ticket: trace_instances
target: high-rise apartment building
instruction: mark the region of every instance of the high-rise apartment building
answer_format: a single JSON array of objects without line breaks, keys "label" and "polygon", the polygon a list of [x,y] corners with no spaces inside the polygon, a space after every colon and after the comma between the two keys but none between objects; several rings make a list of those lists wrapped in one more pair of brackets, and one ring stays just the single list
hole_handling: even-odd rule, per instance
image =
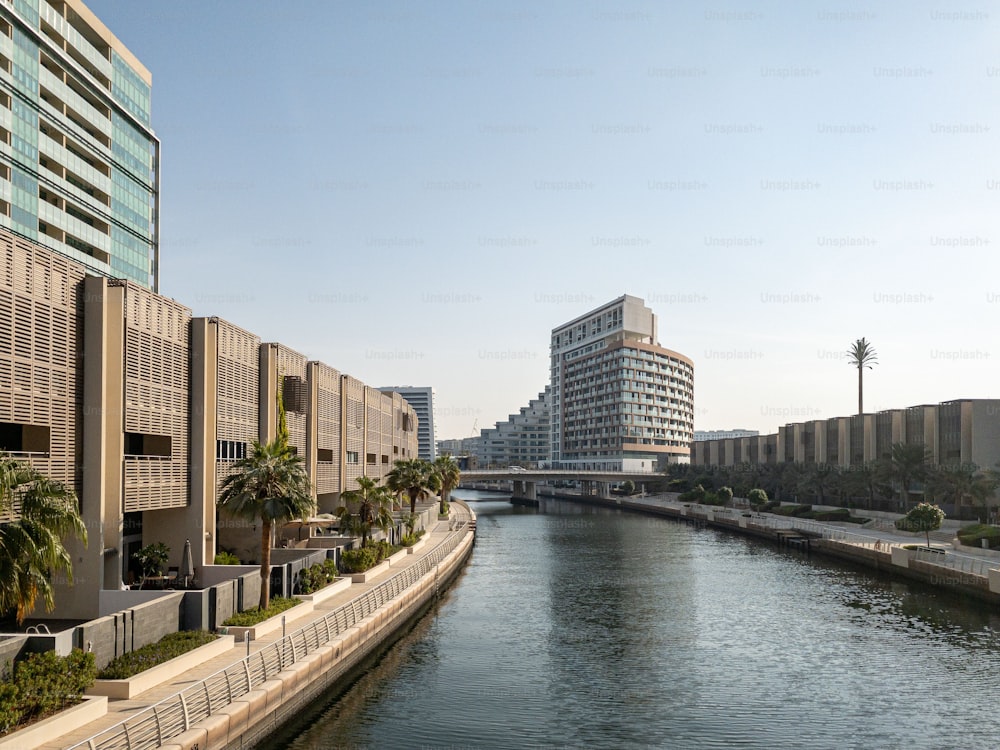
[{"label": "high-rise apartment building", "polygon": [[0,3],[0,226],[81,263],[89,272],[108,277],[123,278],[155,291],[158,287],[158,241],[159,143],[150,126],[151,74],[80,0],[71,0],[5,0]]},{"label": "high-rise apartment building", "polygon": [[399,393],[413,409],[417,416],[418,423],[417,427],[418,457],[430,461],[436,460],[436,444],[434,426],[433,387],[393,386],[380,388],[381,392],[392,393]]},{"label": "high-rise apartment building", "polygon": [[642,471],[655,471],[662,462],[688,462],[693,431],[693,363],[688,357],[659,346],[655,314],[640,299],[626,294],[551,331],[551,460],[554,468]]}]

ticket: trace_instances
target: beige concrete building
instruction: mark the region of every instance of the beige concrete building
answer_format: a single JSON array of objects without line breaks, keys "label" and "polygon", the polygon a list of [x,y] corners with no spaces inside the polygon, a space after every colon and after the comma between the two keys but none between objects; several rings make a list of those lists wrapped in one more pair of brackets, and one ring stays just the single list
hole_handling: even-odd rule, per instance
[{"label": "beige concrete building", "polygon": [[247,455],[253,440],[272,440],[277,430],[277,392],[281,389],[291,445],[303,457],[321,512],[334,510],[344,489],[353,489],[357,476],[383,477],[395,460],[417,456],[416,414],[399,394],[384,393],[279,343],[262,343],[257,336],[219,318],[193,318],[188,307],[132,282],[86,275],[86,268],[48,249],[0,229],[0,448],[77,491],[90,545],[72,547],[75,585],[58,585],[56,618],[87,619],[98,615],[102,590],[117,590],[129,578],[131,557],[141,546],[162,540],[171,550],[170,565],[178,566],[185,541],[190,541],[196,570],[210,564],[228,534],[241,532],[246,523],[217,522],[216,501],[220,485],[237,460]]},{"label": "beige concrete building", "polygon": [[996,469],[1000,463],[1000,399],[960,399],[933,405],[921,405],[900,409],[782,425],[776,434],[747,438],[695,441],[692,445],[692,464],[732,466],[742,463],[759,463],[792,462],[850,467],[889,457],[894,443],[921,444],[928,449],[933,464],[974,465],[984,469]]}]

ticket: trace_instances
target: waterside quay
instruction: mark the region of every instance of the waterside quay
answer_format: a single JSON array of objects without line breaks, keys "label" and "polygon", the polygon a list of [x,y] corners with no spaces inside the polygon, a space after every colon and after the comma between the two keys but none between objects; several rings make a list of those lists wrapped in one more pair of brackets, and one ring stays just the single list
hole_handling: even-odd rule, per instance
[{"label": "waterside quay", "polygon": [[44,750],[141,750],[164,747],[173,750],[219,750],[265,746],[270,735],[311,701],[315,700],[414,617],[458,575],[472,550],[475,534],[475,515],[462,501],[452,501],[450,518],[429,529],[425,545],[373,579],[356,584],[318,604],[309,612],[287,622],[284,627],[253,641],[237,643],[231,650],[170,681],[128,700],[110,701],[106,716],[40,747]]},{"label": "waterside quay", "polygon": [[889,529],[860,533],[835,524],[731,508],[682,503],[674,495],[639,498],[606,498],[558,493],[558,499],[667,517],[681,522],[728,531],[771,541],[778,544],[834,557],[863,565],[888,574],[947,588],[958,594],[993,604],[1000,604],[1000,561],[995,552],[970,550],[966,553],[936,548],[926,549],[922,533],[904,537],[901,532]]}]

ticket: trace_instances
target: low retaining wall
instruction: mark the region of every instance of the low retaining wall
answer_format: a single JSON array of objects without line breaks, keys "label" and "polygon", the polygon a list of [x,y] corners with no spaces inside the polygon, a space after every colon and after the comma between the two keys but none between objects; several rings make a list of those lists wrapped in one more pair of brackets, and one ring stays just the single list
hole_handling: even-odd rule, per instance
[{"label": "low retaining wall", "polygon": [[201,663],[233,649],[235,638],[231,635],[223,635],[213,641],[144,671],[130,678],[120,679],[98,679],[93,686],[87,689],[87,695],[104,696],[113,699],[129,699],[164,682],[168,681]]},{"label": "low retaining wall", "polygon": [[240,750],[266,745],[268,737],[302,708],[323,694],[333,684],[404,625],[459,573],[473,546],[474,534],[470,531],[458,546],[432,570],[390,602],[306,657],[299,660],[260,686],[162,746],[166,750]]},{"label": "low retaining wall", "polygon": [[104,696],[84,697],[82,702],[55,715],[0,739],[0,750],[26,750],[54,742],[64,734],[80,728],[106,715],[108,711],[108,698]]}]

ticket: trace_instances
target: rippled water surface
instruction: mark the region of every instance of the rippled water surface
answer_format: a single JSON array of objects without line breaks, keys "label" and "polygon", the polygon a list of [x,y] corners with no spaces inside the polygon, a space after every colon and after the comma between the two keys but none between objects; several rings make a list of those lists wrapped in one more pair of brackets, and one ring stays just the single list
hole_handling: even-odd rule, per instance
[{"label": "rippled water surface", "polygon": [[995,711],[1000,680],[1000,618],[984,605],[968,605],[923,586],[890,582],[865,572],[716,531],[693,528],[664,520],[549,501],[539,512],[492,500],[472,503],[479,517],[477,544],[466,571],[446,597],[342,695],[306,714],[292,737],[275,738],[269,746],[301,749],[354,748],[999,748]]}]

